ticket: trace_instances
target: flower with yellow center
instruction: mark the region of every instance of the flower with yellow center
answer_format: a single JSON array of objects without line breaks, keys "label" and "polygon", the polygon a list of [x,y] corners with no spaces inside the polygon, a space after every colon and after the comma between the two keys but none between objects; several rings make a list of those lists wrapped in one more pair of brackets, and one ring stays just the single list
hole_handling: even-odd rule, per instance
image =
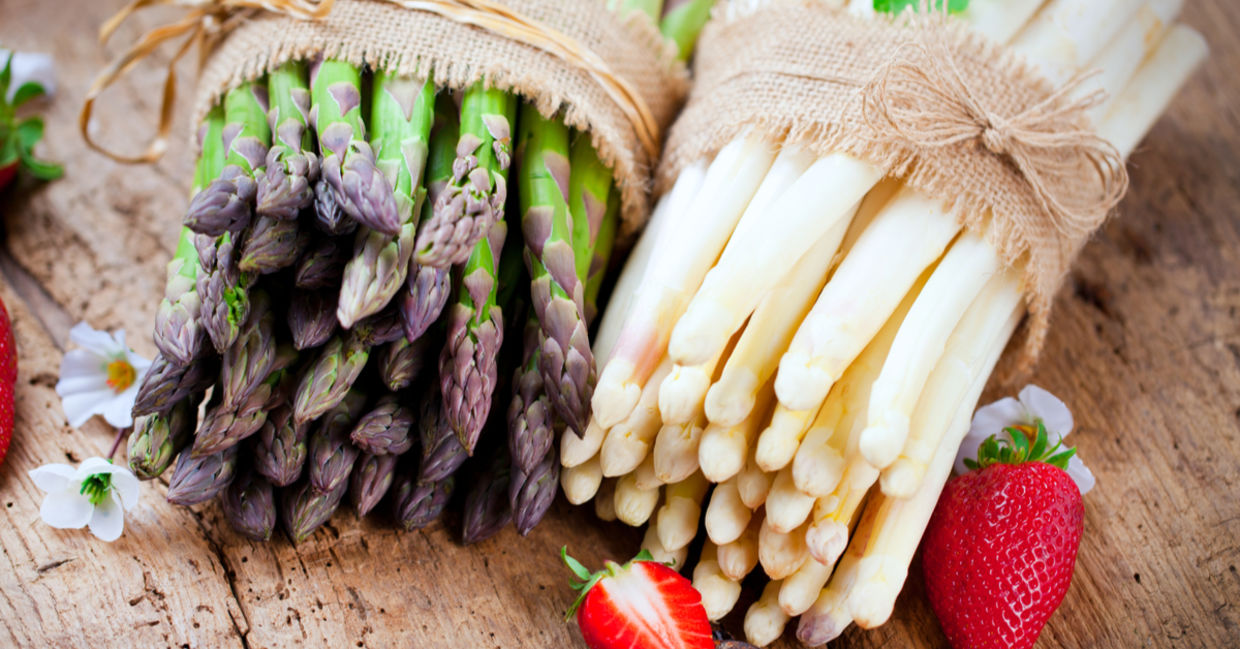
[{"label": "flower with yellow center", "polygon": [[112,427],[123,428],[132,425],[131,413],[139,382],[151,363],[135,353],[126,344],[123,330],[112,334],[95,330],[84,323],[78,323],[70,332],[70,339],[79,348],[67,351],[60,366],[60,377],[56,389],[70,425],[77,428],[96,414],[101,414]]}]

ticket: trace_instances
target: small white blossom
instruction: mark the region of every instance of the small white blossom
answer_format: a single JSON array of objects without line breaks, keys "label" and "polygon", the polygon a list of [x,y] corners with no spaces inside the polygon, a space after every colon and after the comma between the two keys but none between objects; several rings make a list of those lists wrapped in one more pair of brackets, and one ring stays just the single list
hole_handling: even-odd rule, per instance
[{"label": "small white blossom", "polygon": [[[1070,434],[1075,424],[1070,410],[1059,398],[1042,388],[1031,384],[1022,389],[1017,398],[1006,397],[979,409],[975,412],[970,429],[959,450],[955,464],[955,471],[962,474],[968,471],[964,464],[964,459],[976,459],[981,444],[992,435],[1005,435],[1003,431],[1009,427],[1021,427],[1036,428],[1037,421],[1041,421],[1046,430],[1049,443],[1054,444]],[[1093,488],[1096,479],[1077,454],[1072,456],[1068,464],[1067,471],[1083,494]]]},{"label": "small white blossom", "polygon": [[37,486],[46,493],[40,511],[41,519],[51,526],[60,529],[79,529],[88,525],[92,533],[102,540],[111,542],[122,534],[124,510],[132,509],[137,503],[139,494],[139,481],[126,467],[115,465],[102,457],[90,457],[77,468],[64,464],[47,464],[27,473]]},{"label": "small white blossom", "polygon": [[0,67],[12,56],[11,77],[7,101],[11,101],[18,88],[28,82],[35,82],[41,85],[49,98],[54,95],[56,88],[56,83],[54,63],[52,57],[44,53],[21,52],[12,53],[8,50],[0,49]]},{"label": "small white blossom", "polygon": [[123,428],[132,425],[131,413],[139,385],[151,362],[135,353],[126,345],[123,330],[113,335],[95,330],[84,323],[78,323],[70,332],[70,338],[79,348],[66,352],[62,360],[56,391],[62,400],[62,406],[71,427],[79,427],[96,414],[101,414],[112,427]]}]

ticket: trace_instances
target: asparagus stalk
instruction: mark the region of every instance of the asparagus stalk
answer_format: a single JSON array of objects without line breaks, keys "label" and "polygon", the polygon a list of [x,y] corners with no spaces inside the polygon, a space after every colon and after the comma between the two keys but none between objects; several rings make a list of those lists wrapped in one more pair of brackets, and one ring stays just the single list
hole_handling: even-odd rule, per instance
[{"label": "asparagus stalk", "polygon": [[260,431],[257,444],[254,450],[254,468],[274,485],[282,487],[293,484],[300,477],[308,452],[307,440],[310,423],[298,424],[293,417],[291,407],[286,404],[272,410]]},{"label": "asparagus stalk", "polygon": [[[416,341],[438,318],[447,302],[451,289],[449,268],[421,265],[413,257],[407,276],[406,290],[401,296],[402,317],[405,323],[407,339]],[[421,222],[423,226],[432,219],[433,207],[444,193],[452,178],[456,146],[459,135],[459,122],[455,107],[445,95],[435,102],[434,125],[430,136],[425,185],[427,196],[421,207]]]},{"label": "asparagus stalk", "polygon": [[361,450],[350,443],[350,432],[365,406],[365,396],[356,390],[349,390],[342,401],[325,414],[317,429],[310,434],[308,447],[307,471],[310,485],[319,493],[328,493],[348,484],[348,477]]},{"label": "asparagus stalk", "polygon": [[225,351],[222,360],[220,381],[223,394],[223,405],[228,408],[235,408],[241,405],[268,375],[276,361],[277,351],[274,328],[275,318],[268,296],[264,291],[256,290],[251,293],[251,308],[235,343]]},{"label": "asparagus stalk", "polygon": [[418,479],[420,483],[435,483],[443,481],[452,475],[468,457],[468,453],[457,436],[444,420],[441,400],[429,389],[425,394],[419,409],[417,423],[422,455],[420,463]]},{"label": "asparagus stalk", "polygon": [[509,502],[511,460],[508,456],[506,444],[496,444],[486,470],[477,476],[465,502],[463,533],[462,539],[465,544],[471,544],[491,537],[511,521],[513,517],[513,510]]},{"label": "asparagus stalk", "polygon": [[314,290],[294,289],[286,311],[287,324],[295,348],[300,351],[312,349],[322,346],[331,339],[337,328],[337,321],[334,313],[338,292],[330,289]]},{"label": "asparagus stalk", "polygon": [[498,256],[503,247],[507,226],[502,220],[493,225],[487,237],[479,241],[463,270],[463,276],[454,301],[447,312],[447,341],[441,353],[439,367],[444,420],[456,434],[467,453],[472,453],[490,411],[497,377],[497,356],[501,347],[504,333],[502,307],[497,304],[498,280]]},{"label": "asparagus stalk", "polygon": [[376,507],[392,485],[395,475],[395,470],[399,456],[390,454],[376,455],[366,453],[359,458],[350,476],[349,492],[351,501],[359,516],[364,516]]},{"label": "asparagus stalk", "polygon": [[708,19],[716,0],[666,0],[659,26],[663,35],[674,42],[677,48],[678,58],[682,61],[687,61],[692,54],[697,38]]},{"label": "asparagus stalk", "polygon": [[465,263],[477,245],[487,234],[493,224],[503,220],[507,191],[507,173],[511,159],[511,132],[517,109],[517,98],[508,92],[487,87],[484,82],[479,82],[464,91],[460,112],[460,136],[456,145],[456,159],[453,164],[451,179],[445,190],[435,201],[432,218],[423,225],[417,239],[417,260],[420,264],[442,268]]},{"label": "asparagus stalk", "polygon": [[127,456],[129,466],[140,479],[153,479],[162,474],[172,463],[176,456],[191,443],[197,424],[197,407],[201,395],[192,395],[177,403],[165,414],[153,413],[136,418],[133,431],[128,438]]},{"label": "asparagus stalk", "polygon": [[294,219],[282,219],[270,216],[259,215],[247,233],[238,263],[239,270],[246,273],[268,274],[293,265],[298,259],[301,252],[309,243],[309,234],[301,231],[298,221]]},{"label": "asparagus stalk", "polygon": [[358,222],[350,217],[341,206],[326,177],[321,177],[314,187],[314,226],[321,232],[331,237],[343,236],[355,232],[359,226]]},{"label": "asparagus stalk", "polygon": [[296,287],[304,289],[313,289],[334,288],[339,286],[348,252],[337,240],[329,236],[315,236],[302,253],[294,270],[294,283]]},{"label": "asparagus stalk", "polygon": [[256,176],[262,175],[271,139],[271,131],[267,122],[268,96],[265,80],[245,82],[230,90],[224,97],[224,125],[222,131],[222,145],[225,153],[224,166],[217,178],[193,197],[185,218],[185,225],[196,232],[217,237],[227,232],[238,232],[249,224],[257,191]]},{"label": "asparagus stalk", "polygon": [[401,396],[389,393],[382,396],[370,410],[358,420],[349,436],[353,444],[366,453],[377,456],[402,454],[410,449],[417,439],[410,431],[413,424],[413,413],[400,403],[404,400]]},{"label": "asparagus stalk", "polygon": [[426,354],[427,340],[423,337],[412,343],[403,337],[386,345],[380,350],[378,358],[378,369],[382,383],[393,392],[397,392],[410,386],[420,374]]},{"label": "asparagus stalk", "polygon": [[510,507],[513,520],[519,533],[523,536],[527,535],[542,519],[553,503],[559,478],[559,462],[555,454],[549,450],[533,468],[528,472],[514,466],[511,473],[511,482],[509,486]]},{"label": "asparagus stalk", "polygon": [[407,479],[397,491],[396,502],[396,518],[406,532],[423,528],[438,518],[446,507],[452,495],[455,485],[455,477],[449,476],[439,481],[415,481]]},{"label": "asparagus stalk", "polygon": [[[539,365],[547,394],[556,411],[574,431],[584,431],[588,421],[588,405],[592,390],[594,367],[585,320],[584,289],[578,270],[578,260],[573,247],[573,225],[569,210],[570,186],[570,153],[567,127],[555,120],[545,118],[528,106],[520,115],[521,165],[519,177],[522,226],[526,247],[526,264],[531,277],[531,299],[541,326]],[[597,222],[601,220],[606,203],[591,199],[591,208]],[[581,263],[588,269],[590,258],[586,257]]]},{"label": "asparagus stalk", "polygon": [[266,421],[269,410],[287,401],[297,379],[289,367],[296,359],[296,353],[290,346],[281,346],[267,375],[236,406],[229,403],[226,396],[223,401],[213,400],[212,406],[208,409],[191,450],[192,454],[198,456],[215,454],[259,432]]},{"label": "asparagus stalk", "polygon": [[282,492],[281,519],[291,540],[295,544],[302,542],[331,517],[338,507],[348,489],[348,481],[342,481],[334,490],[327,492],[317,491],[308,480]]},{"label": "asparagus stalk", "polygon": [[375,76],[371,115],[372,145],[376,153],[376,164],[393,188],[401,226],[395,236],[364,228],[358,232],[353,259],[345,266],[337,314],[342,326],[349,328],[355,322],[382,309],[405,282],[416,236],[418,211],[425,192],[421,187],[423,171],[426,165],[431,128],[434,120],[435,86],[430,80],[420,82],[379,71]]},{"label": "asparagus stalk", "polygon": [[187,365],[178,365],[160,353],[155,358],[144,377],[136,395],[132,413],[135,417],[154,413],[166,413],[193,393],[201,393],[215,384],[218,370],[218,358],[212,354]]},{"label": "asparagus stalk", "polygon": [[362,342],[356,334],[345,336],[337,335],[321,348],[318,357],[307,367],[302,375],[294,397],[293,408],[294,418],[299,424],[316,419],[342,402],[365,366],[369,355],[369,347]]},{"label": "asparagus stalk", "polygon": [[269,541],[276,524],[277,516],[274,488],[263,476],[253,471],[242,470],[227,488],[222,499],[222,507],[226,517],[237,532],[255,541]]},{"label": "asparagus stalk", "polygon": [[[694,569],[692,582],[694,587],[702,595],[702,603],[708,618],[713,621],[721,619],[731,611],[739,598],[741,591],[739,580],[731,579],[724,574],[718,562],[718,548],[708,541],[703,547],[702,553]],[[663,529],[660,523],[659,530]]]},{"label": "asparagus stalk", "polygon": [[200,265],[207,271],[197,273],[197,289],[202,305],[202,323],[217,352],[222,353],[231,346],[239,334],[241,325],[248,315],[250,308],[249,289],[256,279],[253,274],[242,272],[238,266],[240,253],[237,247],[238,243],[232,232],[225,232],[214,240],[213,245],[205,243],[206,235],[198,235],[197,239]]},{"label": "asparagus stalk", "polygon": [[781,581],[773,578],[765,587],[759,599],[751,605],[746,612],[743,624],[746,638],[750,643],[759,647],[763,647],[777,640],[782,634],[790,618],[779,605],[778,596],[781,586]]},{"label": "asparagus stalk", "polygon": [[166,497],[169,502],[184,506],[198,504],[211,499],[224,490],[234,477],[238,452],[238,447],[234,445],[219,453],[196,458],[189,452],[180,453],[171,477]]},{"label": "asparagus stalk", "polygon": [[554,435],[554,419],[549,402],[543,389],[544,385],[538,366],[539,346],[539,329],[537,319],[531,311],[524,330],[523,361],[513,380],[513,395],[507,414],[510,452],[517,473],[528,473],[533,471],[547,454],[551,452]]},{"label": "asparagus stalk", "polygon": [[258,181],[255,212],[261,217],[294,222],[302,211],[314,202],[314,186],[319,174],[319,159],[314,150],[314,139],[309,127],[311,98],[306,66],[302,61],[288,61],[269,73],[268,84],[271,103],[268,119],[273,141],[267,156],[264,175]]},{"label": "asparagus stalk", "polygon": [[311,118],[318,136],[321,159],[321,176],[335,203],[348,217],[359,224],[390,236],[399,235],[401,221],[398,207],[388,180],[377,167],[374,151],[366,140],[366,128],[362,115],[361,71],[349,63],[329,59],[316,62],[311,69]]}]

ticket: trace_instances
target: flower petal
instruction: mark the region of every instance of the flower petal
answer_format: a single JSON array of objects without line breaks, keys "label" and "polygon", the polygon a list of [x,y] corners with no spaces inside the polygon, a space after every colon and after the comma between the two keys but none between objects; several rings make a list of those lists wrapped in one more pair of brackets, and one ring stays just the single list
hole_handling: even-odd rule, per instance
[{"label": "flower petal", "polygon": [[79,322],[70,330],[70,339],[80,347],[93,352],[101,357],[109,358],[125,352],[124,346],[118,343],[112,336],[105,332],[96,330],[92,328],[84,322]]},{"label": "flower petal", "polygon": [[95,414],[103,412],[106,406],[116,396],[110,389],[93,392],[66,396],[62,398],[62,407],[71,427],[77,428],[81,426]]},{"label": "flower petal", "polygon": [[114,394],[110,401],[103,406],[101,413],[107,422],[115,428],[126,428],[133,424],[132,411],[136,397],[137,389],[136,385],[118,395]]},{"label": "flower petal", "polygon": [[78,529],[86,525],[91,519],[94,508],[87,497],[74,490],[68,490],[47,495],[43,501],[40,511],[41,518],[50,526],[60,529]]},{"label": "flower petal", "polygon": [[63,397],[86,393],[106,390],[110,392],[111,388],[106,384],[106,374],[101,373],[88,376],[78,376],[66,379],[63,374],[56,387],[58,395]]},{"label": "flower petal", "polygon": [[1036,385],[1030,384],[1021,390],[1019,397],[1020,401],[1032,415],[1042,420],[1053,443],[1057,434],[1059,438],[1065,437],[1073,430],[1074,422],[1071,412],[1064,402],[1048,391]]},{"label": "flower petal", "polygon": [[120,502],[125,510],[129,510],[138,504],[140,493],[140,482],[127,467],[115,464],[112,473],[112,481],[113,493],[120,497]]},{"label": "flower petal", "polygon": [[1001,434],[1004,428],[1025,423],[1025,408],[1017,399],[1006,397],[980,408],[975,412],[968,432],[960,446],[954,466],[955,471],[959,474],[965,474],[968,470],[964,463],[966,459],[976,459],[981,444],[990,436]]},{"label": "flower petal", "polygon": [[72,379],[88,377],[99,377],[100,382],[106,382],[107,374],[106,368],[108,361],[105,357],[84,349],[74,349],[65,353],[60,364],[60,380],[56,389],[60,395],[61,384]]},{"label": "flower petal", "polygon": [[1096,483],[1096,479],[1092,473],[1078,456],[1075,455],[1069,459],[1068,467],[1066,471],[1076,484],[1082,495],[1084,495],[1094,487]]},{"label": "flower petal", "polygon": [[114,491],[95,508],[89,523],[91,532],[100,539],[107,542],[113,541],[120,537],[124,526],[123,520],[124,514],[119,498]]},{"label": "flower petal", "polygon": [[45,492],[50,493],[61,492],[74,487],[77,482],[76,477],[76,469],[70,465],[57,463],[52,463],[41,466],[28,472],[28,474],[36,486]]},{"label": "flower petal", "polygon": [[[21,85],[31,81],[39,83],[43,86],[48,97],[52,96],[56,89],[55,71],[52,57],[44,53],[19,52],[12,55],[12,77],[6,101],[11,101]],[[8,52],[0,50],[0,66],[8,57]]]},{"label": "flower petal", "polygon": [[91,475],[98,474],[111,474],[117,466],[102,457],[94,456],[86,459],[81,463],[77,469],[77,477],[79,481],[83,481]]}]

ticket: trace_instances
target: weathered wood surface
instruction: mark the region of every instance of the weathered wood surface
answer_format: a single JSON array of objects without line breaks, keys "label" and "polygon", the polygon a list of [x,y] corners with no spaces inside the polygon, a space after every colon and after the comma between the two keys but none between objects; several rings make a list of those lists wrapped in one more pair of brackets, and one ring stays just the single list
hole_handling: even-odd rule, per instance
[{"label": "weathered wood surface", "polygon": [[[66,425],[53,389],[61,352],[72,322],[127,329],[138,351],[153,354],[147,335],[182,212],[191,163],[182,145],[153,167],[124,167],[85,150],[75,131],[76,113],[92,74],[138,30],[126,28],[106,51],[96,44],[95,29],[122,1],[0,0],[0,44],[52,52],[58,60],[62,90],[46,110],[50,127],[43,155],[67,163],[67,179],[39,188],[22,186],[0,197],[6,235],[0,259],[0,293],[15,321],[21,357],[16,439],[0,475],[0,548],[10,567],[0,575],[0,646],[35,647],[397,647],[581,647],[577,631],[559,619],[571,598],[555,550],[565,542],[587,563],[631,554],[640,534],[560,504],[528,539],[509,531],[472,548],[455,543],[459,522],[451,518],[420,533],[399,535],[382,524],[341,514],[304,544],[253,544],[232,533],[215,504],[184,510],[165,503],[162,484],[148,485],[119,542],[104,545],[83,531],[55,531],[38,521],[40,494],[25,475],[33,466],[106,452],[111,432],[98,420],[76,431]],[[1132,160],[1133,188],[1120,213],[1089,246],[1059,298],[1051,339],[1034,381],[1067,399],[1079,423],[1074,440],[1098,477],[1098,488],[1086,498],[1086,532],[1072,589],[1038,644],[1042,647],[1227,647],[1240,645],[1240,318],[1240,89],[1233,76],[1240,65],[1240,6],[1231,0],[1190,2],[1183,18],[1207,34],[1215,54]],[[150,66],[118,83],[98,121],[105,140],[137,152],[157,105],[161,80]],[[876,631],[850,630],[839,646],[945,646],[914,576],[889,624]]]}]

